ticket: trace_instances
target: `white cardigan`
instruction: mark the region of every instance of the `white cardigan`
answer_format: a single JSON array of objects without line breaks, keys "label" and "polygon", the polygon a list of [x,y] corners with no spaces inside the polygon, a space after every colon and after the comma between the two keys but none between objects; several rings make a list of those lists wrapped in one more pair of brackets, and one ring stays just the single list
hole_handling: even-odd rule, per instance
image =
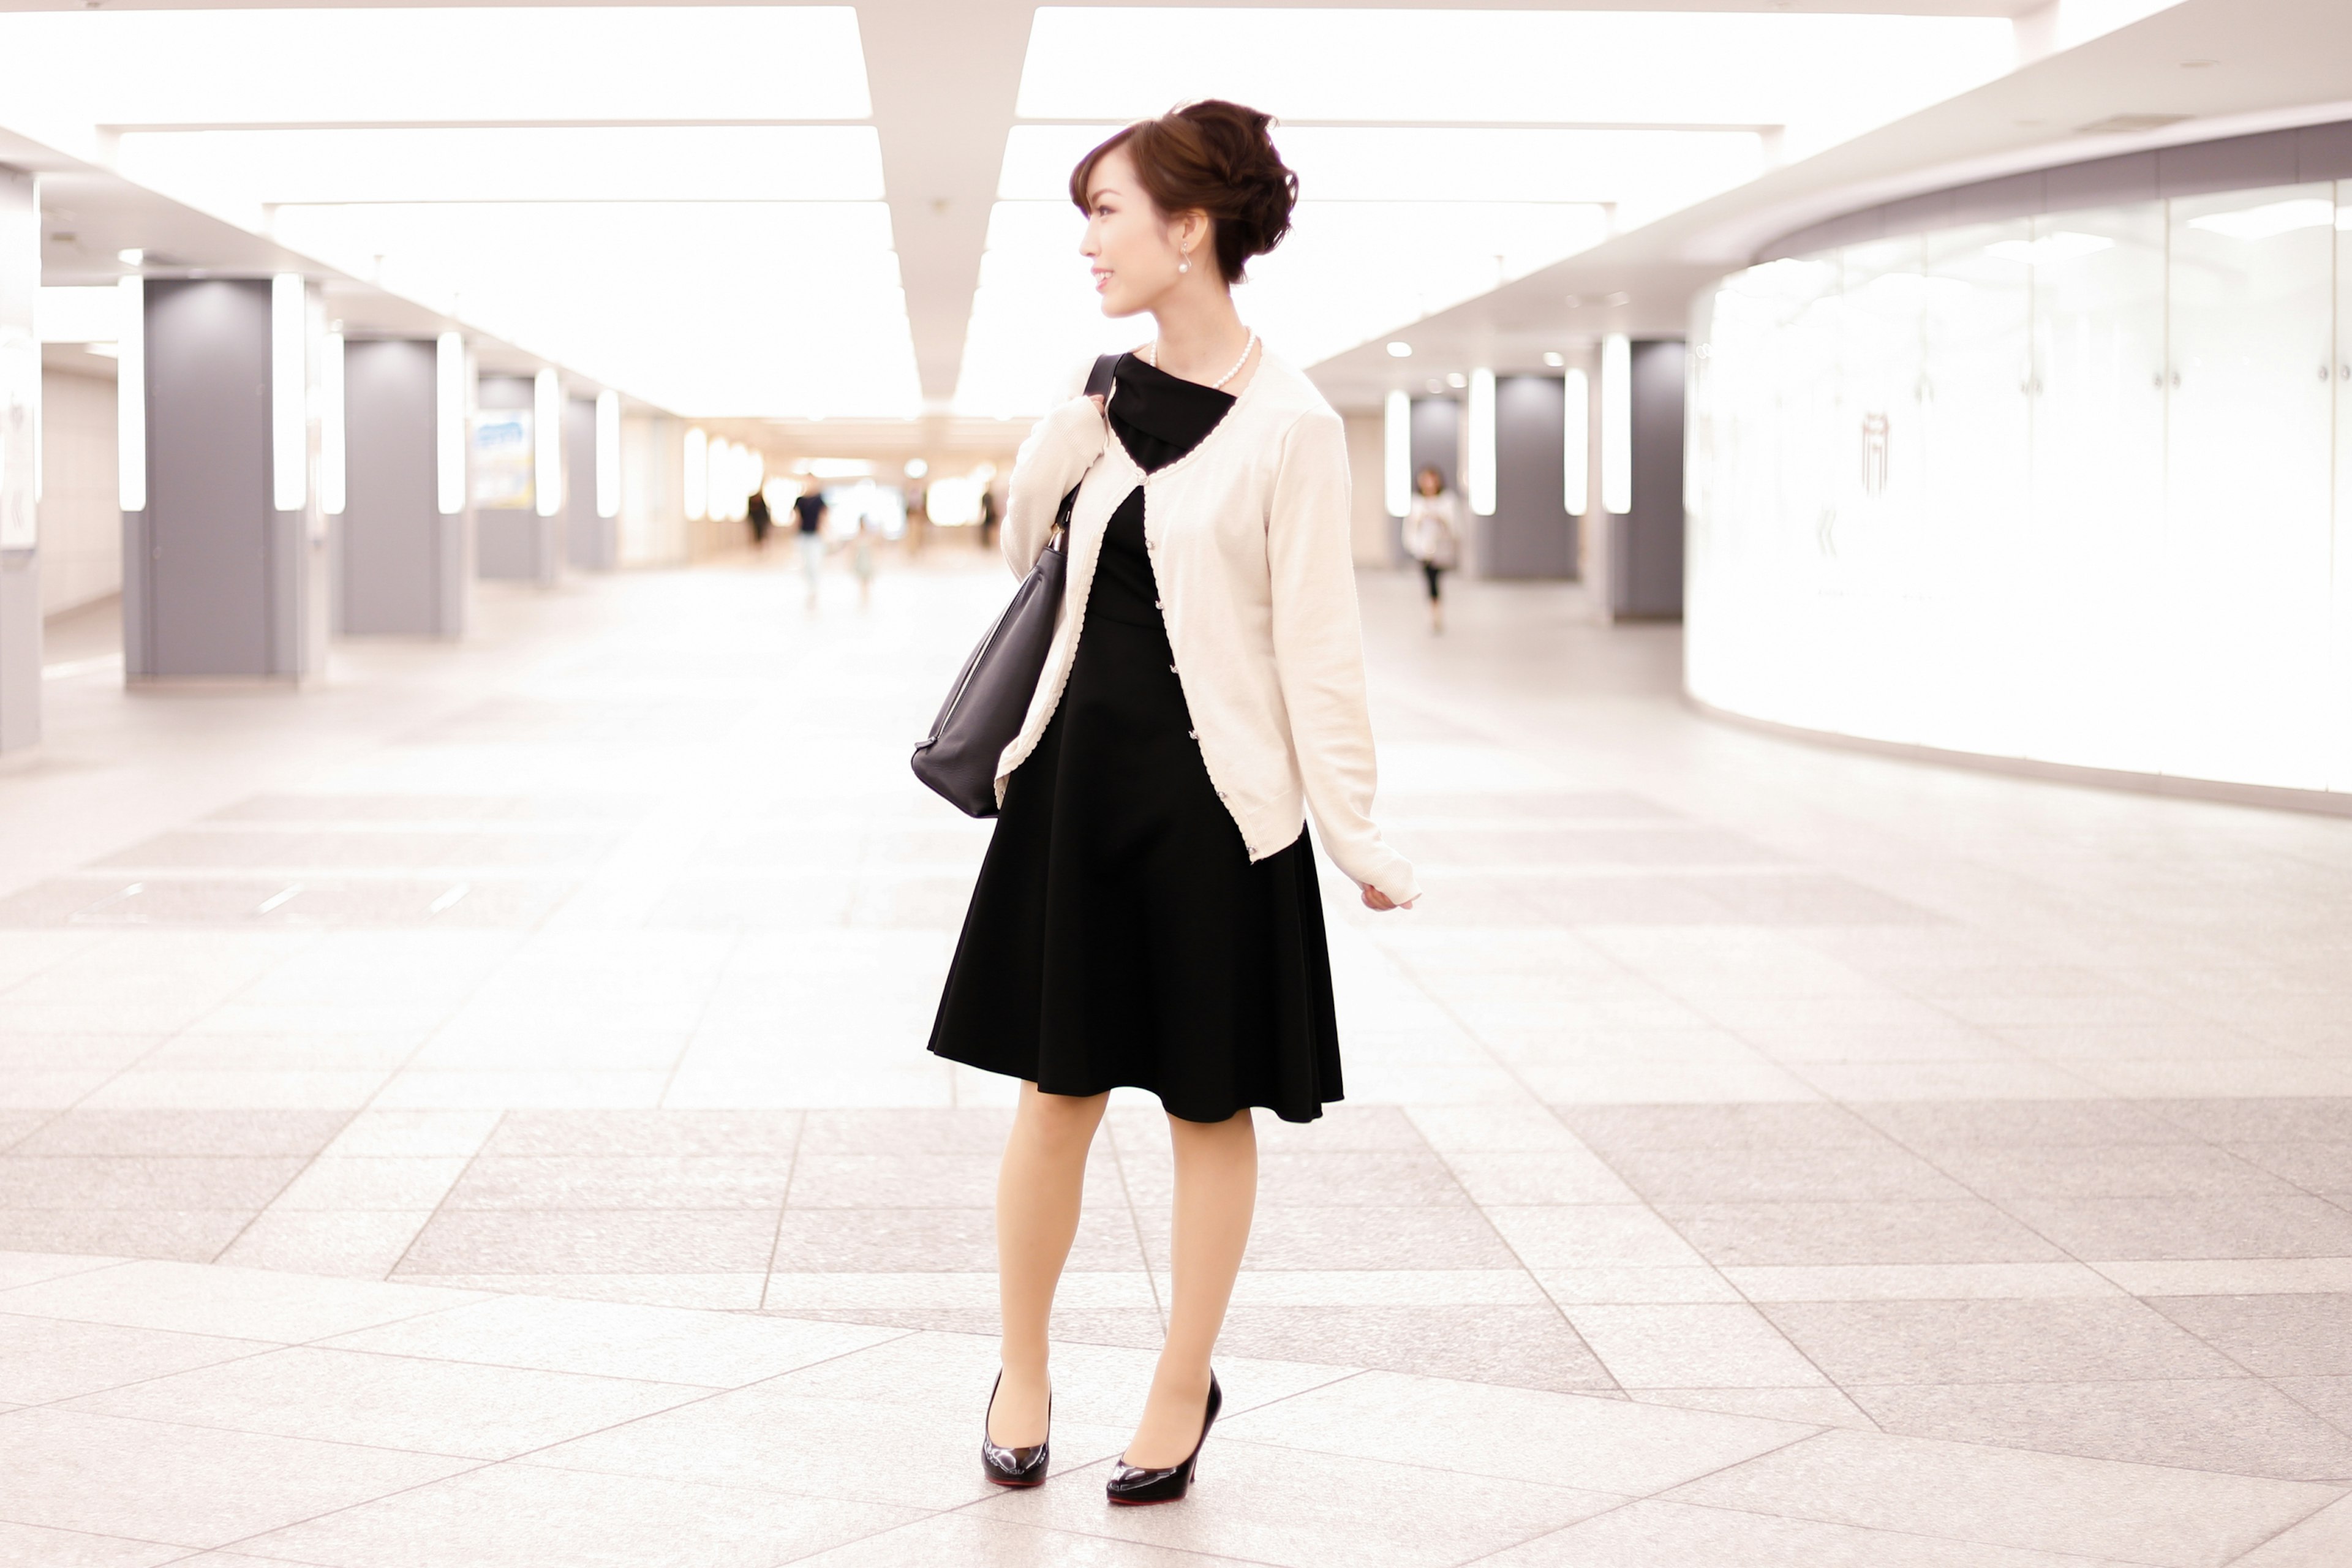
[{"label": "white cardigan", "polygon": [[1266,353],[1224,418],[1190,453],[1148,476],[1127,453],[1091,399],[1078,395],[1047,413],[1023,445],[1011,478],[1001,543],[1013,573],[1025,575],[1049,535],[1062,499],[1085,476],[1072,512],[1066,593],[1044,671],[1021,732],[1001,755],[996,782],[1000,805],[1009,775],[1032,753],[1055,711],[1073,662],[1091,584],[1111,514],[1139,485],[1145,490],[1145,534],[1170,642],[1207,773],[1255,863],[1295,842],[1310,807],[1324,847],[1344,873],[1402,903],[1419,894],[1411,864],[1384,843],[1370,815],[1376,780],[1349,540],[1349,471],[1341,420],[1302,374]]}]

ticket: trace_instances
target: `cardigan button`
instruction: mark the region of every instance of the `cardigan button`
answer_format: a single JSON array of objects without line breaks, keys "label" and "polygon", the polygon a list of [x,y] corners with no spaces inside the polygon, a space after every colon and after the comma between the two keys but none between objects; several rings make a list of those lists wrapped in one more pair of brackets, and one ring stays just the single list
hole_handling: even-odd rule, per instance
[{"label": "cardigan button", "polygon": [[1198,740],[1198,734],[1197,730],[1192,730],[1188,731],[1188,738]]}]

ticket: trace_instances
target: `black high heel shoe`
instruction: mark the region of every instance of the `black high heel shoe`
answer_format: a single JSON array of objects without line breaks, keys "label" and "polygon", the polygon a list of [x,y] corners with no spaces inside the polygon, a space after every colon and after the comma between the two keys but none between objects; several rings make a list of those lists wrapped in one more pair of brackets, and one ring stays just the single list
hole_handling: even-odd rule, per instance
[{"label": "black high heel shoe", "polygon": [[1192,1453],[1181,1463],[1167,1468],[1142,1468],[1120,1462],[1105,1488],[1108,1499],[1113,1504],[1138,1505],[1172,1501],[1184,1498],[1196,1470],[1200,1450],[1222,1407],[1222,1391],[1213,1371],[1200,1436]]},{"label": "black high heel shoe", "polygon": [[[995,1444],[990,1436],[984,1413],[982,1455],[986,1479],[998,1485],[1010,1488],[1026,1488],[1040,1485],[1046,1475],[1049,1453],[1052,1398],[1049,1393],[1047,1439],[1034,1447],[1005,1447]],[[995,1394],[1002,1382],[1002,1370],[992,1390],[987,1412],[992,1413]]]}]

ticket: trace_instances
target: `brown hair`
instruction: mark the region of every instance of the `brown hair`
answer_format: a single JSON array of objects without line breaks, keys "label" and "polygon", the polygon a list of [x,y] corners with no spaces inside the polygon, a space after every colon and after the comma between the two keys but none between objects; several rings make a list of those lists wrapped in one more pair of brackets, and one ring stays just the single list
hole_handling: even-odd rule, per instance
[{"label": "brown hair", "polygon": [[1069,195],[1082,212],[1089,210],[1088,183],[1098,163],[1114,149],[1124,146],[1147,195],[1163,215],[1200,209],[1213,220],[1216,258],[1223,279],[1229,284],[1243,280],[1245,260],[1274,249],[1288,230],[1299,187],[1296,174],[1283,163],[1269,137],[1271,116],[1223,100],[1203,100],[1124,128],[1088,153],[1072,172]]}]

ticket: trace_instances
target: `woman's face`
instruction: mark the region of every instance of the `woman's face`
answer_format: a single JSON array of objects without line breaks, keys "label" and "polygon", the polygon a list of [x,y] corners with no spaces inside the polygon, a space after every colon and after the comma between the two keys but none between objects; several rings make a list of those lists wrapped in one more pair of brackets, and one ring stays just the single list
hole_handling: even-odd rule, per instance
[{"label": "woman's face", "polygon": [[1442,491],[1442,482],[1440,477],[1433,470],[1423,469],[1419,474],[1417,482],[1419,492],[1425,497],[1434,497]]},{"label": "woman's face", "polygon": [[[1099,159],[1089,175],[1087,220],[1080,252],[1091,261],[1094,282],[1107,317],[1119,318],[1151,310],[1174,288],[1214,273],[1213,258],[1206,253],[1207,220],[1201,213],[1186,213],[1171,219],[1161,216],[1137,179],[1124,146]],[[1178,270],[1189,247],[1192,265],[1189,273]]]}]

